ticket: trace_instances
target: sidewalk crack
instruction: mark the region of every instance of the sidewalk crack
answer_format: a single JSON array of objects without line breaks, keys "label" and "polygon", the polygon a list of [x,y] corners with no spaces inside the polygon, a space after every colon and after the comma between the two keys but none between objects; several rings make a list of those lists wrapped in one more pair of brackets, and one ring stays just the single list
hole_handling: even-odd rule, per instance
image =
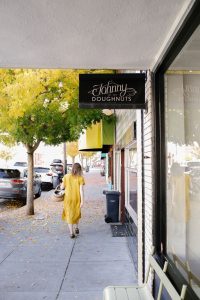
[{"label": "sidewalk crack", "polygon": [[73,245],[73,246],[71,250],[70,256],[66,267],[62,281],[58,292],[56,296],[56,299],[54,300],[57,300],[60,294],[64,281],[68,268],[70,263],[74,248],[76,243],[76,238]]},{"label": "sidewalk crack", "polygon": [[18,244],[2,261],[0,261],[0,265],[14,252],[19,246]]}]

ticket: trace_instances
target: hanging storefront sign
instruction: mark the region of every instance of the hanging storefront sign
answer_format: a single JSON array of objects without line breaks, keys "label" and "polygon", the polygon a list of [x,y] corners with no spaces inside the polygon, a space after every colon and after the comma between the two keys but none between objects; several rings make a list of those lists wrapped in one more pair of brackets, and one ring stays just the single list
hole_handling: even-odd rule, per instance
[{"label": "hanging storefront sign", "polygon": [[79,74],[79,108],[98,108],[102,109],[106,108],[111,109],[127,109],[131,108],[136,109],[145,109],[145,73],[136,73],[132,74]]}]

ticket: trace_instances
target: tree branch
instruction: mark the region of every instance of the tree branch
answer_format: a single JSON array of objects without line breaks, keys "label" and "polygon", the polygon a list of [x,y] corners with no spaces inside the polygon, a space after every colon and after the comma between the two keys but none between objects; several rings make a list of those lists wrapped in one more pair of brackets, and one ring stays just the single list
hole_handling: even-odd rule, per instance
[{"label": "tree branch", "polygon": [[36,142],[32,148],[33,148],[33,152],[37,149],[41,141],[40,140]]}]

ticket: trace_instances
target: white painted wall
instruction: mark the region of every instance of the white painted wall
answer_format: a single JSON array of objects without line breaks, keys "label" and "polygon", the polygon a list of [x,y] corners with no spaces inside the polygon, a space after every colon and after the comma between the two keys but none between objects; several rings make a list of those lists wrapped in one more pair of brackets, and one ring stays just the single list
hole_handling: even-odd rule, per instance
[{"label": "white painted wall", "polygon": [[[154,173],[153,164],[153,142],[154,138],[153,131],[153,122],[152,97],[152,87],[151,74],[152,73],[148,72],[146,86],[145,96],[148,104],[148,108],[144,115],[144,137],[143,135],[144,143],[144,189],[145,213],[144,211],[145,217],[145,271],[147,271],[149,254],[151,253],[151,249],[153,242],[153,201],[154,203],[153,184]],[[139,278],[140,282],[141,280],[140,276]],[[142,221],[142,218],[139,219]]]},{"label": "white painted wall", "polygon": [[[148,103],[148,110],[144,112],[144,136],[142,136],[141,110],[116,110],[117,119],[116,132],[116,144],[118,144],[120,140],[123,136],[126,131],[136,119],[137,125],[137,133],[138,173],[138,213],[137,217],[138,233],[138,279],[139,283],[142,283],[142,268],[143,264],[142,249],[143,245],[142,236],[142,223],[143,219],[142,200],[142,137],[144,144],[144,194],[145,208],[145,264],[147,269],[148,263],[148,257],[150,253],[152,245],[153,238],[152,234],[153,228],[153,203],[154,199],[153,194],[153,139],[153,126],[152,103],[152,89],[151,74],[149,71],[148,73],[146,85],[146,100]],[[125,71],[129,73],[132,71]]]}]

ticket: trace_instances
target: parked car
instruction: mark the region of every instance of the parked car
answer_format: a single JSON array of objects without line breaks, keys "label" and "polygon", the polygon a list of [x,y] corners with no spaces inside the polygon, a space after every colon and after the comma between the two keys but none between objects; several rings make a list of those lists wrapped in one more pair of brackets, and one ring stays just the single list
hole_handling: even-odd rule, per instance
[{"label": "parked car", "polygon": [[13,166],[11,168],[20,170],[22,172],[26,169],[27,169],[28,166],[27,162],[23,162],[19,161],[21,162],[15,162]]},{"label": "parked car", "polygon": [[[23,203],[26,204],[27,188],[27,169],[23,171],[17,170],[19,169],[0,168],[0,198],[9,199],[18,199],[22,200]],[[34,174],[34,180],[33,185],[35,198],[40,197],[41,193],[41,182],[40,178],[41,177],[36,174]]]},{"label": "parked car", "polygon": [[34,168],[34,172],[40,175],[41,177],[42,186],[42,190],[51,189],[53,188],[53,178],[54,174],[53,173],[49,167],[37,166],[35,167]]},{"label": "parked car", "polygon": [[27,162],[15,162],[13,166],[18,167],[27,167]]}]

